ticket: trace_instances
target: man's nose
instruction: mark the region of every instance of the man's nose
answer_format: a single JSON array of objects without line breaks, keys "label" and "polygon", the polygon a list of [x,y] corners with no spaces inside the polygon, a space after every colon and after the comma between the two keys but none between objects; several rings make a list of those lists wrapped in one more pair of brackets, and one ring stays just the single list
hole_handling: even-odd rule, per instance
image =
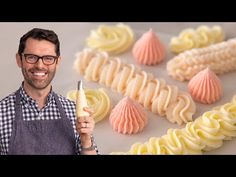
[{"label": "man's nose", "polygon": [[38,59],[40,60],[36,61],[38,62],[34,64],[39,68],[43,68],[45,66],[43,62],[43,59],[41,58]]}]

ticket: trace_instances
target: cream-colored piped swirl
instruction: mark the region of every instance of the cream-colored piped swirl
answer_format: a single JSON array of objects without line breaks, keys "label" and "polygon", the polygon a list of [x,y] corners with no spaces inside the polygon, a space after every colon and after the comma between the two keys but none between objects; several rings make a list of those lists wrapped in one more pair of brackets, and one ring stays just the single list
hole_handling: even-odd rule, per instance
[{"label": "cream-colored piped swirl", "polygon": [[134,101],[128,97],[125,97],[114,107],[111,113],[109,118],[111,126],[112,126],[113,130],[117,131],[118,133],[127,134],[135,134],[141,132],[147,124],[148,121],[147,116],[142,106],[138,103]]},{"label": "cream-colored piped swirl", "polygon": [[193,99],[199,102],[206,104],[211,104],[219,100],[222,94],[222,87],[221,82],[214,72],[213,72],[208,68],[207,68],[202,71],[201,71],[193,77],[190,81],[188,85],[188,90],[191,95]]},{"label": "cream-colored piped swirl", "polygon": [[[217,119],[219,121],[222,128],[221,131],[223,135],[224,133],[226,141],[227,140],[231,140],[233,136],[234,138],[236,135],[236,118],[235,120],[236,114],[236,102],[231,102],[233,103],[228,103],[220,107],[213,109],[219,111],[223,114],[219,114],[219,116],[214,118]],[[235,94],[234,98],[236,96]],[[228,116],[225,116],[226,115]]]},{"label": "cream-colored piped swirl", "polygon": [[[96,123],[102,120],[107,116],[110,111],[111,107],[111,102],[109,97],[103,88],[98,88],[100,89],[85,89],[85,93],[87,102],[88,102],[88,106],[94,111],[93,116],[95,123]],[[73,101],[76,101],[76,94],[77,90],[72,90],[67,93],[67,98]]]},{"label": "cream-colored piped swirl", "polygon": [[124,52],[129,49],[132,45],[134,41],[134,33],[132,29],[127,25],[120,23],[118,23],[118,24],[114,26],[104,25],[100,25],[97,30],[92,30],[89,37],[86,39],[87,45],[91,48],[96,49],[99,51],[104,51],[109,53],[110,54],[118,54]]},{"label": "cream-colored piped swirl", "polygon": [[221,74],[232,71],[236,70],[236,39],[232,39],[225,42],[223,42],[209,46],[204,48],[194,49],[184,52],[176,56],[167,63],[167,68],[168,74],[174,78],[174,79],[182,81],[189,80],[199,72],[204,69],[208,67],[216,74]]},{"label": "cream-colored piped swirl", "polygon": [[210,111],[206,112],[201,116],[194,121],[187,123],[185,128],[179,129],[168,129],[167,134],[161,137],[152,137],[146,142],[142,143],[138,142],[133,144],[128,152],[123,153],[111,153],[114,154],[201,154],[206,151],[214,150],[222,146],[224,140],[230,140],[234,137],[236,137],[236,102],[229,102]]},{"label": "cream-colored piped swirl", "polygon": [[220,42],[221,42],[224,40],[225,36],[224,32],[220,26],[214,26],[211,28],[207,26],[201,25],[195,30],[191,28],[186,29],[181,32],[178,37],[175,37],[171,38],[170,47],[172,52],[176,53],[180,53],[194,48],[199,48],[206,47],[213,44]]},{"label": "cream-colored piped swirl", "polygon": [[163,61],[165,57],[165,49],[163,44],[162,43],[153,31],[151,28],[148,32],[144,33],[141,37],[135,44],[132,50],[133,55],[136,60],[140,63],[146,65],[155,65]]},{"label": "cream-colored piped swirl", "polygon": [[[192,116],[196,110],[196,106],[191,97],[188,93],[180,91],[176,86],[167,85],[163,79],[157,79],[151,74],[141,70],[138,70],[134,65],[122,63],[119,58],[111,58],[106,55],[97,54],[92,58],[87,58],[83,56],[94,56],[89,54],[82,54],[88,52],[86,49],[79,54],[76,63],[87,63],[86,67],[78,65],[74,67],[80,67],[76,70],[80,70],[86,80],[91,81],[96,81],[111,88],[116,91],[137,101],[141,104],[146,108],[151,111],[162,116],[166,116],[169,121],[173,123],[183,124],[192,121]],[[87,60],[90,62],[81,61],[79,60]]]},{"label": "cream-colored piped swirl", "polygon": [[232,102],[236,103],[236,95],[232,98]]}]

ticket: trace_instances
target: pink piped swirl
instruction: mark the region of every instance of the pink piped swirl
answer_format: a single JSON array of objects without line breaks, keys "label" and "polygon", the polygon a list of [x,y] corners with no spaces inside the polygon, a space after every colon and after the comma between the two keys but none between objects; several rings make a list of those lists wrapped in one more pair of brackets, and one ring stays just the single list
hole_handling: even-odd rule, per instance
[{"label": "pink piped swirl", "polygon": [[164,46],[159,39],[155,34],[151,28],[148,32],[144,33],[141,37],[135,44],[132,50],[133,55],[136,60],[140,63],[146,65],[154,65],[158,64],[164,60],[165,56],[165,50]]},{"label": "pink piped swirl", "polygon": [[222,87],[221,82],[214,72],[212,71],[208,68],[205,69],[201,71],[191,79],[188,85],[188,88],[189,92],[193,98],[195,100],[201,103],[207,104],[211,104],[219,100],[222,94]]},{"label": "pink piped swirl", "polygon": [[128,97],[124,97],[112,110],[109,118],[111,126],[112,126],[113,130],[117,131],[118,133],[125,134],[134,134],[142,131],[143,129],[147,124],[147,116],[142,106],[138,103],[134,101]]}]

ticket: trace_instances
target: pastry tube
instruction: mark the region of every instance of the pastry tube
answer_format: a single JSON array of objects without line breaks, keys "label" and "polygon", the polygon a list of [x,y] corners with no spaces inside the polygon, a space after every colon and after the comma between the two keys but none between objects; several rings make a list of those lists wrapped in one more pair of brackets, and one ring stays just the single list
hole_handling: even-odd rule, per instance
[{"label": "pastry tube", "polygon": [[79,82],[78,80],[78,85],[76,97],[76,114],[77,118],[87,116],[89,116],[89,113],[83,110],[83,109],[88,107],[86,96],[84,92],[83,86],[82,84],[82,80],[80,80]]}]

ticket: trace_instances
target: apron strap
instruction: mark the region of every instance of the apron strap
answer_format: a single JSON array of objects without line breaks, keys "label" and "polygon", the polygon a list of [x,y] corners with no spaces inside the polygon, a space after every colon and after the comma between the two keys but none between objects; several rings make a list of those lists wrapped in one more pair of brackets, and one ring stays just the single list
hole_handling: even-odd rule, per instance
[{"label": "apron strap", "polygon": [[16,92],[16,96],[15,111],[15,119],[18,120],[23,120],[22,117],[22,112],[21,101],[20,90],[19,88]]},{"label": "apron strap", "polygon": [[65,111],[62,106],[61,101],[60,103],[58,95],[54,92],[53,91],[53,95],[55,99],[57,105],[62,119],[66,119],[67,117]]}]

